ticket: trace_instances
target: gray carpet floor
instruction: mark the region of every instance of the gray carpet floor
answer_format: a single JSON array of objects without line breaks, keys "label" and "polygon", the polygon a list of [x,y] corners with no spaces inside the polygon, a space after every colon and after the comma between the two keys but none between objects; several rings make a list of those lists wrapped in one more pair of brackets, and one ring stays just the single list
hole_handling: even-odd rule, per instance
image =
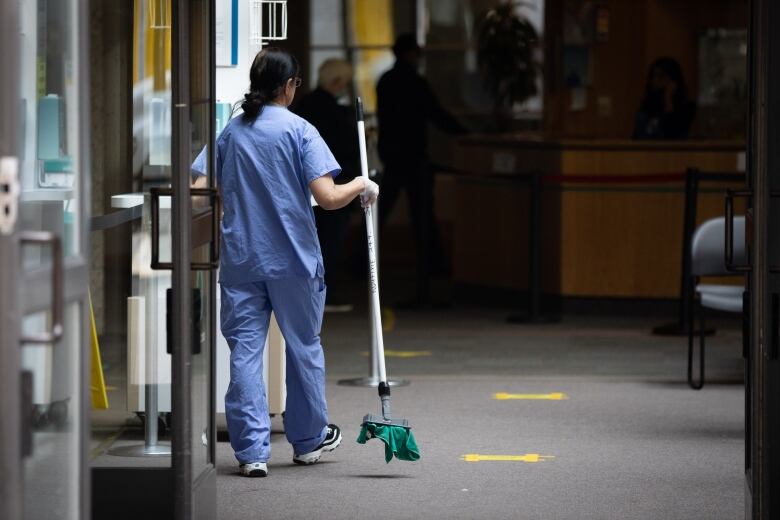
[{"label": "gray carpet floor", "polygon": [[[326,315],[323,334],[329,381],[327,390],[331,420],[344,428],[343,444],[311,468],[291,464],[292,451],[281,432],[273,435],[269,477],[260,480],[240,477],[229,444],[218,443],[218,509],[221,519],[318,519],[323,518],[454,519],[731,519],[743,516],[743,394],[738,324],[719,324],[718,334],[708,340],[708,371],[711,382],[699,393],[685,386],[685,339],[650,336],[655,320],[569,317],[558,324],[523,326],[505,324],[505,310],[460,310],[397,313],[386,337],[387,349],[425,355],[387,360],[391,376],[410,378],[412,385],[393,391],[394,414],[409,418],[423,457],[417,462],[384,462],[382,444],[374,439],[364,446],[355,442],[363,413],[379,411],[375,390],[338,386],[338,378],[367,375],[368,331],[363,310],[343,315]],[[569,397],[564,400],[494,400],[497,392],[542,394],[561,391]],[[521,460],[467,462],[463,455],[516,456],[536,454],[548,457],[534,463]]]}]

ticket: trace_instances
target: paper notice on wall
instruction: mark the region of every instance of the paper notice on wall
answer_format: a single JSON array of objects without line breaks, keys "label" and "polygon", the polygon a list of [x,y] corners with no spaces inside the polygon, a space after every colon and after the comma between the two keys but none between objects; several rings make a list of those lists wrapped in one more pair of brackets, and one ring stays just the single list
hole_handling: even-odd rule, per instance
[{"label": "paper notice on wall", "polygon": [[237,19],[238,15],[237,10],[237,0],[224,0],[215,3],[215,45],[216,49],[215,53],[216,65],[226,67],[236,66],[238,62],[237,49]]},{"label": "paper notice on wall", "polygon": [[745,172],[746,170],[746,156],[745,152],[739,152],[737,155],[737,164],[736,168],[738,172]]},{"label": "paper notice on wall", "polygon": [[502,153],[498,152],[493,154],[492,159],[492,170],[494,173],[509,174],[514,173],[515,169],[515,156],[510,153]]}]

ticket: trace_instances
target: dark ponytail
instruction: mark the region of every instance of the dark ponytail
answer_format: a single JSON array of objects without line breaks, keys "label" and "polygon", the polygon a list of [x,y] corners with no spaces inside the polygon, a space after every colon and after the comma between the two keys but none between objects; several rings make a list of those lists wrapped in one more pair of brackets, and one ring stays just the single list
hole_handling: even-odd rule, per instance
[{"label": "dark ponytail", "polygon": [[258,53],[254,60],[250,70],[250,91],[244,95],[244,101],[241,106],[246,117],[254,120],[261,112],[263,107],[281,95],[288,80],[299,76],[299,64],[295,57],[289,53],[278,48],[270,47]]}]

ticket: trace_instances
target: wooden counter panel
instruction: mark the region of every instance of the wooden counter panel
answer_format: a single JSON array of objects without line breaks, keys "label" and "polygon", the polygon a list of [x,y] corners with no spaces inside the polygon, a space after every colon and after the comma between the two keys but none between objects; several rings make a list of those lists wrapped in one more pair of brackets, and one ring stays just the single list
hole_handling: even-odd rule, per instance
[{"label": "wooden counter panel", "polygon": [[553,139],[546,138],[537,134],[521,133],[513,134],[473,134],[461,137],[456,141],[459,148],[479,147],[533,149],[542,149],[559,151],[576,150],[607,151],[648,151],[652,152],[683,151],[725,151],[736,153],[745,149],[745,141],[720,139],[710,140],[691,139],[687,140],[645,140],[623,139],[597,139],[575,138]]},{"label": "wooden counter panel", "polygon": [[[597,191],[572,188],[548,188],[544,192],[542,234],[542,285],[546,293],[586,297],[675,298],[679,293],[684,194],[679,186],[666,191]],[[527,222],[528,216],[527,189],[520,184],[510,182],[481,184],[476,180],[461,182],[457,189],[453,244],[453,276],[456,281],[470,284],[518,289],[527,288],[528,248]],[[700,193],[697,223],[723,214],[723,193],[719,191]],[[744,211],[743,206],[737,206],[737,213]]]},{"label": "wooden counter panel", "polygon": [[502,174],[507,175],[540,172],[556,172],[561,171],[561,155],[558,150],[546,149],[526,149],[510,147],[497,148],[485,146],[456,147],[454,166],[460,171],[469,174]]},{"label": "wooden counter panel", "polygon": [[[520,183],[512,181],[483,183],[477,178],[473,181],[459,180],[456,190],[456,211],[453,232],[453,279],[459,282],[478,285],[516,289],[525,289],[528,285],[528,189]],[[545,193],[543,212],[542,255],[545,264],[542,268],[542,285],[545,291],[552,294],[560,293],[559,266],[559,243],[557,239],[560,217],[557,193]]]},{"label": "wooden counter panel", "polygon": [[[505,143],[501,146],[475,143],[456,147],[454,165],[466,174],[502,174],[507,175],[540,172],[558,175],[601,175],[630,175],[660,173],[683,173],[688,167],[695,166],[704,171],[722,171],[729,172],[737,170],[739,149],[734,146],[720,149],[711,149],[691,143],[649,143],[633,141],[625,142],[600,142],[587,147],[583,142],[568,142],[562,143],[533,143],[539,146],[533,147],[526,143]],[[573,146],[570,148],[561,148],[564,144]],[[668,149],[661,148],[660,144],[666,144]],[[630,148],[626,143],[635,145]]]},{"label": "wooden counter panel", "polygon": [[[563,222],[561,233],[562,262],[561,275],[562,294],[569,296],[631,297],[636,298],[673,298],[678,296],[681,273],[683,194],[678,192],[661,193],[631,192],[597,193],[566,192],[562,194]],[[698,200],[697,225],[708,219],[723,215],[723,193],[701,193]],[[738,213],[745,211],[742,205],[736,209]]]},{"label": "wooden counter panel", "polygon": [[664,173],[684,173],[689,166],[694,165],[704,171],[731,172],[737,169],[737,162],[736,155],[732,152],[671,151],[662,153],[643,151],[566,151],[561,154],[561,172],[565,175],[634,175]]},{"label": "wooden counter panel", "polygon": [[[482,285],[518,288],[527,287],[527,187],[512,176],[532,172],[545,173],[543,205],[542,254],[543,287],[546,292],[568,296],[652,298],[676,298],[679,292],[684,192],[683,174],[689,166],[712,172],[732,172],[738,169],[739,155],[745,144],[729,141],[686,141],[674,142],[617,140],[607,141],[569,140],[547,141],[518,136],[466,137],[456,149],[456,166],[470,176],[459,178],[455,196],[456,206],[453,235],[453,274],[456,281]],[[724,214],[723,184],[701,183],[697,222]],[[645,178],[627,183],[620,177],[666,175],[661,179]],[[577,176],[590,178],[575,183]]]}]

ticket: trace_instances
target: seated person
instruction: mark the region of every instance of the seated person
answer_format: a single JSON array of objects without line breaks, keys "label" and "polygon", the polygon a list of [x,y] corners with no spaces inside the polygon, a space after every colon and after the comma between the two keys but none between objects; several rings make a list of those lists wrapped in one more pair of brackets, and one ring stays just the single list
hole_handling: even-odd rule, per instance
[{"label": "seated person", "polygon": [[645,95],[635,119],[635,124],[633,134],[633,139],[661,139],[672,140],[687,139],[696,109],[695,104],[689,99],[685,83],[679,63],[672,58],[663,57],[656,60],[650,67],[647,78]]}]

